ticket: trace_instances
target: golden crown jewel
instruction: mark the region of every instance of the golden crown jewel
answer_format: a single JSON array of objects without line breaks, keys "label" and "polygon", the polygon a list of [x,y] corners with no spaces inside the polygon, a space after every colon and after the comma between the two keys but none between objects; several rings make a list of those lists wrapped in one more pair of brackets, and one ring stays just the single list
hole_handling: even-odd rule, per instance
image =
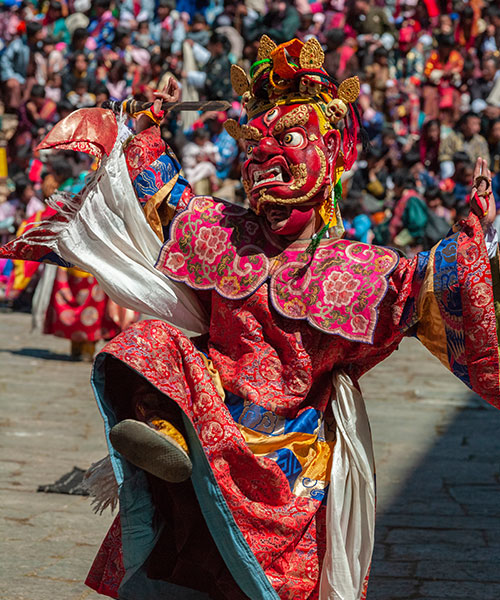
[{"label": "golden crown jewel", "polygon": [[[305,42],[294,39],[279,45],[272,41],[267,35],[263,35],[260,41],[256,62],[250,67],[250,79],[243,68],[237,65],[231,66],[231,82],[236,93],[242,97],[242,102],[250,118],[278,104],[309,103],[318,105],[324,115],[324,129],[337,127],[338,123],[347,116],[350,104],[355,102],[361,90],[358,77],[352,77],[342,82],[337,88],[323,67],[324,53],[318,41],[314,37]],[[252,135],[252,128],[241,124],[230,118],[225,124],[226,131],[236,139]]]}]

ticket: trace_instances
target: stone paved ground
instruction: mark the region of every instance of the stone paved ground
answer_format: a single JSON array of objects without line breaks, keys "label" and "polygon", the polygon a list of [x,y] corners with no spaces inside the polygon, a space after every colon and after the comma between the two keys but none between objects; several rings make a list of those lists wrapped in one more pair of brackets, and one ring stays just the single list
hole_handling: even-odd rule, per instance
[{"label": "stone paved ground", "polygon": [[[377,460],[378,505],[377,540],[368,600],[416,599],[423,600],[498,600],[500,596],[500,413],[476,399],[415,341],[407,340],[396,354],[361,380],[372,422]],[[0,600],[79,600],[99,598],[81,583],[112,516],[94,517],[86,497],[35,493],[38,485],[52,482],[76,466],[85,467],[105,454],[101,422],[89,386],[90,365],[66,361],[68,342],[51,337],[29,334],[29,315],[0,314],[0,534],[2,552],[0,563]]]}]

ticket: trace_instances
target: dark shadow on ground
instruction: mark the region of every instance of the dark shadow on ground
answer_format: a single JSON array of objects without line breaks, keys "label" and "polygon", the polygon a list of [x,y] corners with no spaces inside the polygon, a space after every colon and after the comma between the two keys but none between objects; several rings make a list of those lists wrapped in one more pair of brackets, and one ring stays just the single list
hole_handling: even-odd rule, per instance
[{"label": "dark shadow on ground", "polygon": [[74,359],[68,354],[56,353],[46,349],[34,348],[22,348],[18,350],[12,350],[0,349],[0,353],[4,353],[7,352],[14,355],[27,356],[35,358],[44,360],[57,361],[67,361],[74,362]]},{"label": "dark shadow on ground", "polygon": [[488,405],[477,397],[471,397],[466,407],[458,411],[456,417],[420,463],[409,476],[401,491],[384,513],[377,516],[376,543],[371,577],[368,592],[368,600],[416,599],[423,600],[465,599],[470,600],[500,600],[500,411]]}]

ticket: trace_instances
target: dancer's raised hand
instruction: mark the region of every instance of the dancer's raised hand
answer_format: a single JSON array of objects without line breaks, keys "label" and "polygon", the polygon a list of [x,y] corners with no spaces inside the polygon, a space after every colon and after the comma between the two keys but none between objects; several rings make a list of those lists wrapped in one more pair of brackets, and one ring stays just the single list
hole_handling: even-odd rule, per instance
[{"label": "dancer's raised hand", "polygon": [[474,181],[471,193],[471,199],[470,203],[471,209],[479,218],[484,232],[490,228],[494,221],[496,216],[496,208],[492,190],[491,180],[492,176],[486,160],[478,157],[474,171]]}]

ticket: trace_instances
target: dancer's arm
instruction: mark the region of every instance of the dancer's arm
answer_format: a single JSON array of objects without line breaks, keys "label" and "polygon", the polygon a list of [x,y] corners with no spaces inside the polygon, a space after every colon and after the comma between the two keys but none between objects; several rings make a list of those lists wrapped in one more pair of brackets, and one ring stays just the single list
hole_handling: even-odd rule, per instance
[{"label": "dancer's arm", "polygon": [[190,198],[194,195],[187,181],[181,173],[181,165],[174,153],[165,143],[162,138],[159,125],[166,116],[161,109],[162,102],[175,102],[179,101],[180,91],[174,78],[170,78],[162,91],[155,92],[156,100],[150,110],[146,111],[138,116],[136,126],[136,134],[125,143],[124,151],[130,176],[138,199],[143,207],[148,222],[162,242],[164,238],[164,229],[168,227],[171,220],[177,211],[185,207]]},{"label": "dancer's arm", "polygon": [[481,397],[500,408],[500,373],[499,356],[500,334],[500,284],[498,240],[492,226],[496,213],[494,200],[491,191],[491,176],[486,161],[478,159],[475,171],[475,184],[471,196],[471,214],[454,228],[453,233],[434,246],[430,251],[420,253],[411,261],[402,259],[391,279],[397,294],[391,309],[394,323],[409,335],[414,335],[452,372]]}]

